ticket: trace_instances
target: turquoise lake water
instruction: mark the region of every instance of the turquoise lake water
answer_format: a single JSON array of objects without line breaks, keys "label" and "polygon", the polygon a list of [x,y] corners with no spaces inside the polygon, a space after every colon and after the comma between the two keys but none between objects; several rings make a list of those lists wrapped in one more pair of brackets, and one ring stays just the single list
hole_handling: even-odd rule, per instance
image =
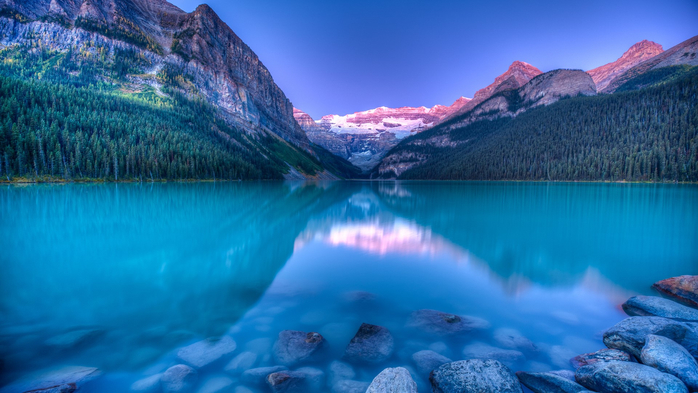
[{"label": "turquoise lake water", "polygon": [[[396,340],[393,357],[376,366],[355,365],[356,380],[369,382],[383,367],[402,365],[412,368],[411,354],[430,347],[454,360],[465,358],[464,349],[478,343],[500,347],[494,336],[498,329],[514,329],[535,343],[536,350],[508,362],[513,371],[569,369],[569,357],[603,348],[600,333],[625,317],[619,305],[634,294],[651,294],[650,284],[675,275],[698,274],[698,187],[691,185],[437,182],[367,183],[239,183],[3,186],[0,195],[0,387],[38,370],[64,365],[99,367],[104,374],[83,387],[85,392],[127,392],[132,383],[176,364],[177,348],[208,337],[232,336],[238,349],[199,373],[196,391],[203,388],[208,380],[225,376],[232,384],[229,391],[240,385],[239,375],[222,371],[231,358],[246,350],[258,354],[255,367],[275,364],[269,351],[281,329],[320,332],[330,346],[313,366],[327,372],[328,363],[339,358],[362,322],[388,327]],[[406,326],[413,310],[428,309],[483,318],[492,326],[481,332],[451,338],[421,334]],[[56,338],[77,330],[95,332],[77,343]],[[415,375],[421,391],[429,391],[425,377]],[[246,386],[254,392],[268,391],[266,386]]]}]

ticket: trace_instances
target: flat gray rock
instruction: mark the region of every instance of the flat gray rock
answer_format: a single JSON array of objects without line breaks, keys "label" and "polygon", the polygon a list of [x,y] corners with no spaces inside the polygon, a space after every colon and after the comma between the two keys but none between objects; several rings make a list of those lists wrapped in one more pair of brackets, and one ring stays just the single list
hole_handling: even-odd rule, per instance
[{"label": "flat gray rock", "polygon": [[616,361],[632,361],[630,354],[620,350],[607,348],[591,353],[579,355],[571,359],[570,362],[575,369],[583,366],[601,362]]},{"label": "flat gray rock", "polygon": [[102,374],[97,368],[73,366],[62,367],[49,369],[32,374],[0,389],[0,393],[21,393],[34,390],[44,390],[49,388],[60,387],[64,385],[74,386],[78,389],[88,382],[98,377]]},{"label": "flat gray rock", "polygon": [[517,372],[516,375],[524,386],[525,386],[535,393],[548,393],[552,392],[561,393],[579,393],[587,390],[586,388],[564,377],[551,373],[535,373]]},{"label": "flat gray rock", "polygon": [[332,393],[365,393],[371,383],[352,380],[341,380],[332,385]]},{"label": "flat gray rock", "polygon": [[412,357],[413,362],[414,362],[418,372],[423,375],[427,376],[435,369],[446,363],[452,362],[452,360],[438,353],[431,350],[423,350],[413,354]]},{"label": "flat gray rock", "polygon": [[264,383],[268,375],[277,372],[287,370],[287,367],[283,366],[273,366],[271,367],[260,367],[247,370],[242,373],[241,377],[241,381],[246,384],[253,385],[260,385]]},{"label": "flat gray rock", "polygon": [[191,392],[198,379],[198,374],[196,370],[184,364],[180,364],[171,367],[164,372],[160,380],[163,393],[182,393]]},{"label": "flat gray rock", "polygon": [[690,322],[698,322],[698,309],[693,308],[683,305],[671,300],[654,296],[634,296],[622,305],[624,311],[630,316],[655,316]]},{"label": "flat gray rock", "polygon": [[366,393],[417,393],[417,386],[408,370],[402,367],[398,367],[394,368],[386,368],[374,378],[372,382],[366,391]]},{"label": "flat gray rock", "polygon": [[324,346],[325,342],[323,336],[318,333],[312,332],[306,332],[286,330],[280,332],[273,349],[275,359],[277,363],[289,366],[302,362],[312,360]]},{"label": "flat gray rock", "polygon": [[686,386],[676,377],[659,371],[652,367],[636,363],[620,361],[611,361],[580,367],[576,373],[577,382],[592,391],[620,393],[688,393]]},{"label": "flat gray rock", "polygon": [[663,336],[671,339],[685,347],[692,356],[698,357],[698,324],[687,322],[682,322],[660,317],[630,317],[620,322],[604,333],[603,340],[605,345],[609,348],[622,350],[638,358],[639,358],[646,339],[651,334]]},{"label": "flat gray rock", "polygon": [[653,335],[649,335],[643,348],[641,354],[641,360],[643,364],[653,367],[664,373],[670,374],[675,376],[685,383],[691,391],[698,391],[698,363],[694,357],[690,355],[686,349],[672,340],[665,337]]},{"label": "flat gray rock", "polygon": [[416,328],[428,333],[440,335],[451,335],[486,329],[490,327],[490,323],[481,318],[451,314],[429,309],[424,309],[413,312],[407,326]]},{"label": "flat gray rock", "polygon": [[363,323],[356,334],[349,343],[345,351],[344,358],[349,361],[354,362],[379,363],[385,361],[392,355],[394,347],[394,340],[390,332],[387,328],[380,326]]},{"label": "flat gray rock", "polygon": [[220,359],[224,356],[230,354],[236,350],[236,342],[228,336],[224,336],[220,338],[210,338],[203,340],[182,348],[178,351],[177,355],[180,360],[196,368],[202,368]]},{"label": "flat gray rock", "polygon": [[429,379],[434,393],[457,393],[466,392],[489,393],[522,393],[521,384],[514,374],[505,365],[498,361],[494,360],[487,360],[473,359],[448,363],[441,366],[432,372]]},{"label": "flat gray rock", "polygon": [[518,330],[507,328],[496,329],[493,335],[495,342],[502,348],[519,350],[525,353],[534,353],[538,351],[538,349],[534,343],[523,335]]}]

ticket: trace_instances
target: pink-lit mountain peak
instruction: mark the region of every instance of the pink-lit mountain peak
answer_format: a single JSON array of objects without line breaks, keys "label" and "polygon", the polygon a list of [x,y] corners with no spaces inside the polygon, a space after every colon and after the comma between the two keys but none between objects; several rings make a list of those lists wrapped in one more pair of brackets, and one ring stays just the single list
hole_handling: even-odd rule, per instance
[{"label": "pink-lit mountain peak", "polygon": [[663,48],[661,45],[651,41],[643,40],[631,46],[620,58],[613,62],[588,71],[597,86],[597,91],[604,91],[614,79],[633,67],[654,57],[664,52]]}]

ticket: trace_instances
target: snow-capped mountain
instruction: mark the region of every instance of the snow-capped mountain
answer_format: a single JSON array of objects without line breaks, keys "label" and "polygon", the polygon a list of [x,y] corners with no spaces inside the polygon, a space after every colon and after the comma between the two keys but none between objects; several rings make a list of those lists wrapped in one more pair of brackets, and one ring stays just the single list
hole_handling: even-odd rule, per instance
[{"label": "snow-capped mountain", "polygon": [[306,133],[311,141],[348,160],[360,168],[366,170],[370,169],[394,146],[403,138],[431,127],[457,111],[472,100],[462,96],[450,106],[437,105],[430,108],[424,107],[408,107],[394,108],[382,107],[346,115],[325,115],[319,121],[315,121],[306,113],[296,108],[294,110],[294,116]]}]

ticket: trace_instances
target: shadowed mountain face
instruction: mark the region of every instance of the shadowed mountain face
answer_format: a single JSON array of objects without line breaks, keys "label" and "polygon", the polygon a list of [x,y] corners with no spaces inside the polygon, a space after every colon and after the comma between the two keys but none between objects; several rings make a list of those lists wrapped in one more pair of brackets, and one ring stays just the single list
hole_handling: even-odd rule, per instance
[{"label": "shadowed mountain face", "polygon": [[194,12],[188,14],[164,0],[1,0],[0,14],[14,19],[3,19],[0,25],[0,42],[6,46],[25,43],[29,37],[36,37],[50,49],[65,51],[71,48],[89,50],[93,36],[82,32],[94,32],[111,39],[109,47],[124,47],[118,40],[137,47],[143,56],[151,59],[154,72],[168,68],[194,83],[193,90],[219,109],[231,124],[248,132],[256,133],[265,130],[275,133],[291,143],[307,149],[310,143],[293,117],[293,107],[254,52],[206,5],[199,6]]}]

